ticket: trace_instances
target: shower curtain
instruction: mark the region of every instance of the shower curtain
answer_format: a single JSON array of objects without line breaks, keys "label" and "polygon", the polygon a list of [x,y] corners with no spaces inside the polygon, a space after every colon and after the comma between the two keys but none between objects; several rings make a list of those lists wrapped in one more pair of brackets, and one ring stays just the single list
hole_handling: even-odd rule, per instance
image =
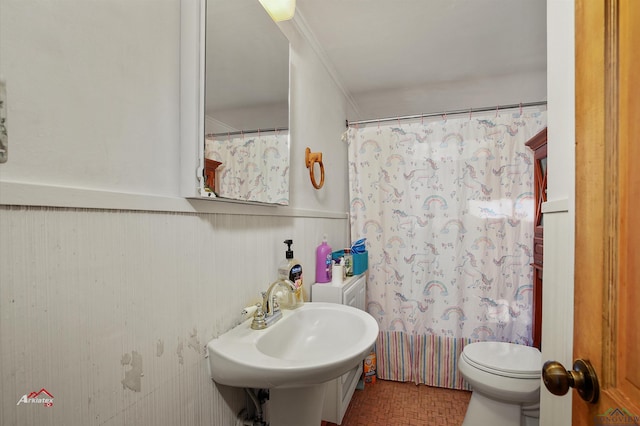
[{"label": "shower curtain", "polygon": [[217,195],[226,198],[289,205],[289,138],[288,131],[284,131],[251,133],[239,135],[228,135],[222,134],[205,136],[205,157],[223,163],[218,167],[217,178],[218,184]]},{"label": "shower curtain", "polygon": [[533,219],[533,155],[524,143],[546,126],[546,111],[501,111],[497,113],[452,118],[423,119],[350,127],[347,133],[348,144],[351,227],[353,240],[365,237],[369,256],[367,310],[379,321],[380,331],[376,344],[378,378],[468,390],[457,369],[457,361],[465,343],[487,340],[531,344],[532,263]]}]

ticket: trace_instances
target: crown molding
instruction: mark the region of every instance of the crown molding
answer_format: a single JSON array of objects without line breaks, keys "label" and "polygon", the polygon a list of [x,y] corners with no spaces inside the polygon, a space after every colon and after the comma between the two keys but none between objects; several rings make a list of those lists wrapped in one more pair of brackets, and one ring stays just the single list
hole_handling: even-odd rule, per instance
[{"label": "crown molding", "polygon": [[309,26],[303,14],[298,6],[292,22],[297,30],[308,43],[314,51],[338,88],[342,92],[351,108],[357,117],[360,117],[360,110],[355,100],[349,91],[345,88],[339,75],[317,38]]}]

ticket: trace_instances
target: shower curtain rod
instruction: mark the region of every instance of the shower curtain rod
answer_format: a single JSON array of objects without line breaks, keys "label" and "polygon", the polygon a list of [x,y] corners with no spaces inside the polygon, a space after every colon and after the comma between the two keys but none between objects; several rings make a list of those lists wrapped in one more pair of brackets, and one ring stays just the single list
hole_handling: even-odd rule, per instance
[{"label": "shower curtain rod", "polygon": [[491,107],[472,108],[457,110],[434,113],[427,113],[423,114],[394,117],[389,117],[377,119],[373,119],[354,121],[350,121],[346,120],[346,124],[347,128],[353,125],[375,123],[390,121],[423,118],[439,116],[443,116],[461,114],[471,114],[474,112],[479,112],[494,111],[510,109],[547,105],[547,101],[537,101],[539,102],[534,102],[505,105],[499,105]]},{"label": "shower curtain rod", "polygon": [[241,131],[225,132],[206,134],[205,133],[205,137],[234,136],[239,135],[243,135],[257,133],[265,133],[283,131],[288,131],[288,128],[284,127],[285,128],[274,128],[260,129]]}]

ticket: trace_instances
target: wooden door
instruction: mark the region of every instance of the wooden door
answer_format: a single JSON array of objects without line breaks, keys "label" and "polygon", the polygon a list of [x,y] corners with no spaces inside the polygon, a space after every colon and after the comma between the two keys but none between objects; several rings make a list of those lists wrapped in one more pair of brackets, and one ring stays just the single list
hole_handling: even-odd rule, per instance
[{"label": "wooden door", "polygon": [[596,370],[600,387],[600,395],[596,404],[589,404],[573,393],[573,425],[583,425],[616,424],[639,424],[640,414],[640,227],[640,89],[640,0],[576,0],[576,234],[574,359],[588,359]]}]

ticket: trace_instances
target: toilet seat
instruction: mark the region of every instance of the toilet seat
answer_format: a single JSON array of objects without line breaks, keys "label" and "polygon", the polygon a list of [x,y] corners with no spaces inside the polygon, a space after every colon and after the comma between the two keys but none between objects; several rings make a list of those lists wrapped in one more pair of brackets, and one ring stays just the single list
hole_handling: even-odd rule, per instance
[{"label": "toilet seat", "polygon": [[503,342],[475,342],[464,347],[461,357],[470,365],[488,373],[512,378],[523,379],[539,379],[541,375],[541,369],[542,365],[540,352],[537,348],[521,345]]}]

